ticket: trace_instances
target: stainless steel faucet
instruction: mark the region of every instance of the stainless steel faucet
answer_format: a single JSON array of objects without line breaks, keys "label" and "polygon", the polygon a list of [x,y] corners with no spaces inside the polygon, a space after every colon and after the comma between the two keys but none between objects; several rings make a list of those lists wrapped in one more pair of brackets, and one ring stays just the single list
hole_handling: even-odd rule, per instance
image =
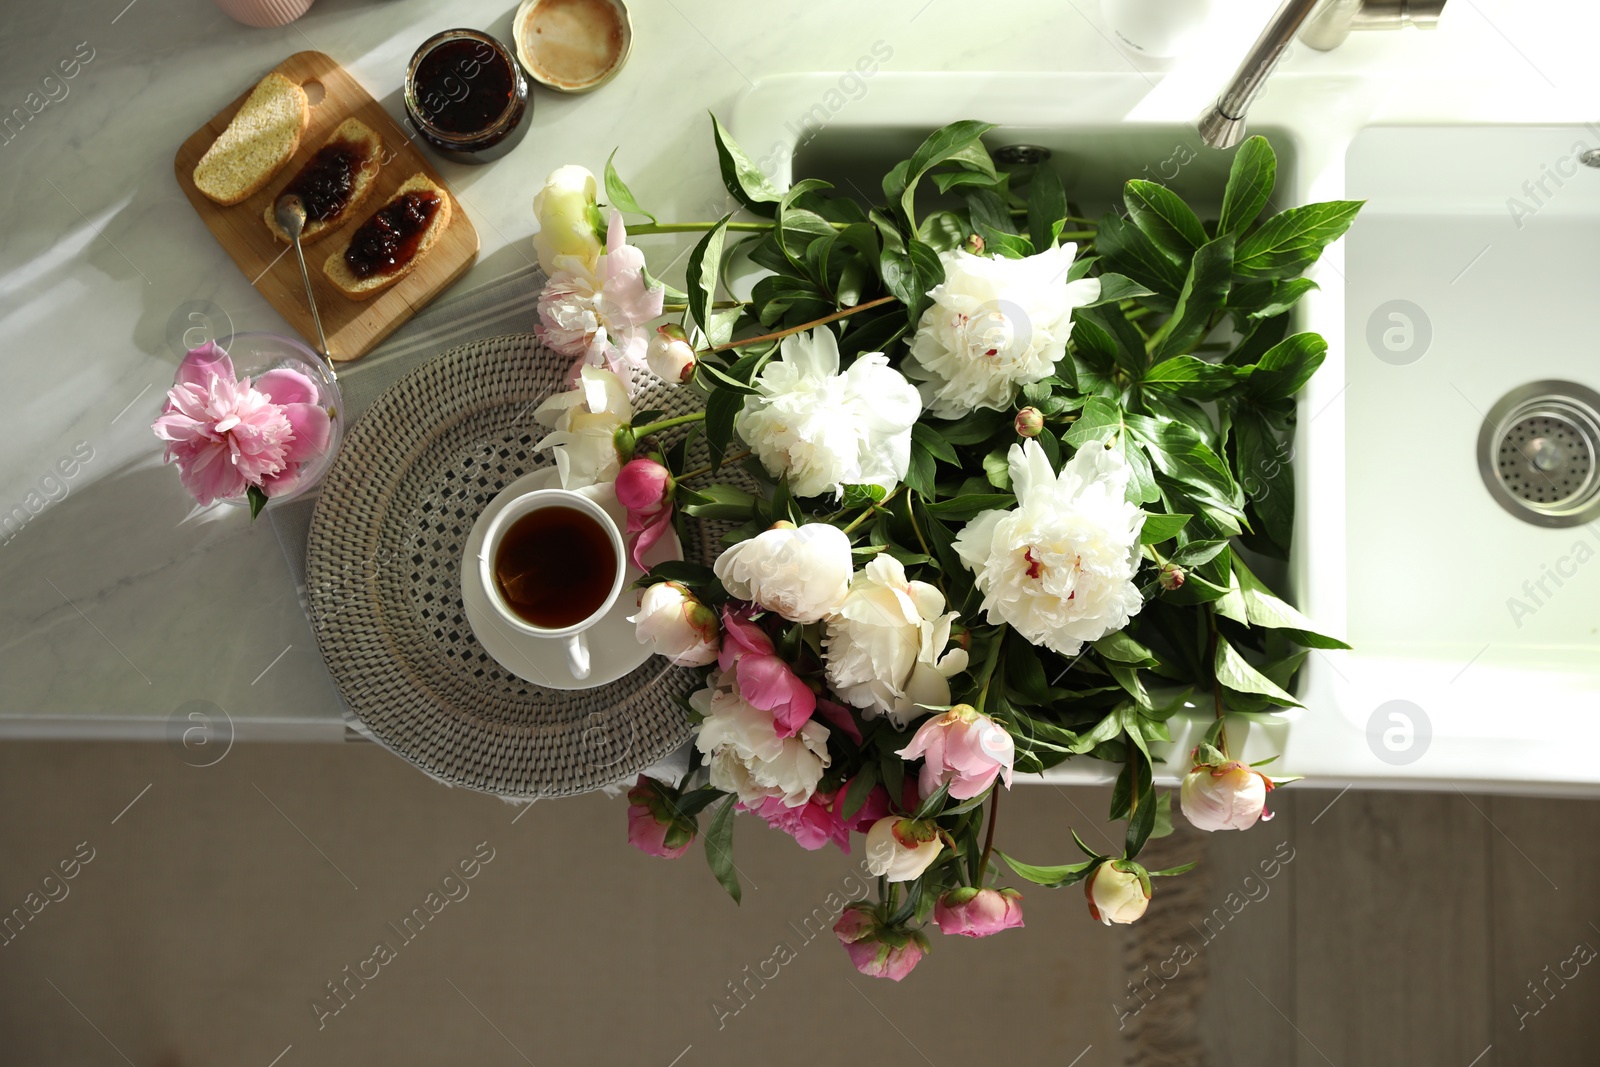
[{"label": "stainless steel faucet", "polygon": [[1322,51],[1339,46],[1352,29],[1397,29],[1408,25],[1433,29],[1447,0],[1284,0],[1213,105],[1195,121],[1204,144],[1217,149],[1233,148],[1244,139],[1246,112],[1298,32],[1305,44]]}]

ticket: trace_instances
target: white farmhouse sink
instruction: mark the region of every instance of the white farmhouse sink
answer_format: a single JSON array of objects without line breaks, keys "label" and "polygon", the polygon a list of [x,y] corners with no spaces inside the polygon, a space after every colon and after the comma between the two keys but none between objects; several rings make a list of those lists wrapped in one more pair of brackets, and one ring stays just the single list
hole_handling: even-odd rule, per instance
[{"label": "white farmhouse sink", "polygon": [[[1577,746],[1600,714],[1600,526],[1581,503],[1597,479],[1600,370],[1588,310],[1600,288],[1600,172],[1577,161],[1600,137],[1584,126],[1395,127],[1366,128],[1353,139],[1347,155],[1346,196],[1369,201],[1344,243],[1345,347],[1342,407],[1302,426],[1302,434],[1323,443],[1344,435],[1346,630],[1355,651],[1322,665],[1315,704],[1290,748],[1295,766],[1316,774],[1339,744],[1331,727],[1364,730],[1376,743],[1373,775],[1572,784],[1572,768],[1551,750]],[[1330,531],[1310,528],[1306,550],[1336,553]],[[1488,450],[1489,478],[1480,469],[1480,450]]]},{"label": "white farmhouse sink", "polygon": [[[1600,131],[1583,127],[1573,100],[1510,98],[1493,84],[1276,74],[1251,114],[1251,131],[1268,135],[1282,163],[1274,207],[1349,197],[1370,201],[1348,236],[1307,273],[1323,286],[1298,306],[1296,328],[1324,334],[1329,358],[1302,395],[1295,445],[1296,541],[1283,591],[1327,632],[1346,636],[1355,651],[1312,654],[1296,681],[1305,708],[1249,717],[1230,732],[1234,750],[1252,761],[1281,754],[1274,773],[1306,775],[1308,784],[1600,793],[1600,773],[1580,740],[1600,716],[1600,523],[1561,528],[1524,522],[1498,503],[1478,471],[1479,430],[1501,396],[1527,383],[1558,379],[1600,390],[1600,353],[1590,352],[1586,311],[1600,287],[1600,171],[1572,163],[1576,144],[1600,148]],[[937,125],[965,117],[998,123],[989,147],[1028,142],[1049,148],[1071,191],[1091,213],[1110,204],[1127,176],[1161,180],[1202,205],[1219,193],[1230,155],[1202,148],[1187,121],[1208,101],[1205,86],[1187,95],[1137,74],[879,74],[858,100],[839,95],[837,74],[789,75],[765,80],[739,100],[732,132],[780,185],[798,176],[871,183]],[[1201,714],[1175,727],[1163,781],[1179,776],[1206,720]],[[1550,441],[1533,447],[1547,465],[1557,448],[1569,481],[1577,469],[1575,442],[1534,424]],[[1102,782],[1111,774],[1092,760],[1074,760],[1047,773],[1051,781]],[[1507,199],[1518,198],[1532,210],[1513,219]],[[1528,127],[1530,109],[1554,125]]]}]

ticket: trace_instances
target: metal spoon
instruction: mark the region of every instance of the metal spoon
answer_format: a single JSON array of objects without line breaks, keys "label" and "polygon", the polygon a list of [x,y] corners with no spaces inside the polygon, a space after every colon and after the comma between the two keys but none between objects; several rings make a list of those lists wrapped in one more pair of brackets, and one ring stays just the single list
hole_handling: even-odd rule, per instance
[{"label": "metal spoon", "polygon": [[330,378],[336,381],[337,376],[315,302],[312,286],[301,243],[301,236],[307,217],[304,204],[297,194],[286,194],[277,200],[274,210],[274,218],[292,241],[304,283],[309,307],[320,343],[319,352],[327,364]]}]

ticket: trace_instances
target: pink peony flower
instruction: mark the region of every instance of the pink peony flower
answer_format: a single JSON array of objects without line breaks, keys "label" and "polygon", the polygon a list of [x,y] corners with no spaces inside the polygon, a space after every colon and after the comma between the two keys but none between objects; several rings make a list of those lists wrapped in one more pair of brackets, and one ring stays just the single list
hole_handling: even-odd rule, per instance
[{"label": "pink peony flower", "polygon": [[244,494],[248,486],[257,486],[269,497],[290,492],[299,484],[303,465],[326,452],[332,431],[329,413],[319,405],[315,385],[305,375],[288,368],[264,373],[253,386],[250,378],[236,379],[231,358],[211,341],[184,356],[162,413],[151,426],[156,436],[166,442],[165,459],[177,463],[184,486],[202,506]]},{"label": "pink peony flower", "polygon": [[627,533],[631,541],[631,557],[640,570],[647,570],[642,558],[670,528],[673,512],[672,494],[673,480],[667,468],[653,459],[641,457],[630,461],[620,469],[614,484],[617,500],[627,511]]},{"label": "pink peony flower", "polygon": [[746,611],[723,607],[723,641],[718,661],[721,671],[732,671],[741,697],[752,706],[772,713],[778,737],[792,737],[809,721],[817,707],[817,696],[776,653],[772,640],[759,625],[749,619]]},{"label": "pink peony flower", "polygon": [[650,855],[670,859],[678,858],[688,849],[696,834],[692,825],[672,813],[666,799],[653,781],[642,775],[628,794],[628,840],[633,846]]},{"label": "pink peony flower", "polygon": [[626,232],[620,213],[611,212],[605,251],[592,269],[580,256],[560,255],[553,257],[556,268],[550,275],[537,303],[541,323],[534,328],[543,344],[575,361],[573,375],[582,365],[603,366],[613,371],[633,392],[633,372],[647,370],[648,323],[662,314],[664,287],[648,288],[644,279],[645,257],[640,250],[626,243]]},{"label": "pink peony flower", "polygon": [[794,807],[785,806],[781,798],[768,797],[757,807],[741,809],[752,811],[766,821],[771,828],[781,830],[793,837],[800,846],[808,850],[817,850],[831,842],[847,855],[850,851],[850,832],[864,832],[875,822],[889,813],[888,793],[880,786],[873,787],[856,813],[847,819],[840,814],[839,808],[848,792],[849,782],[840,788],[832,793],[815,792],[805,804]]},{"label": "pink peony flower", "polygon": [[962,704],[925,721],[908,746],[896,753],[907,761],[923,756],[925,761],[919,777],[919,787],[922,797],[927,798],[948,782],[950,798],[965,800],[981,794],[991,786],[997,775],[1001,775],[1007,788],[1011,786],[1015,750],[1012,738],[1001,726],[969,705]]},{"label": "pink peony flower", "polygon": [[990,936],[1003,930],[1024,926],[1021,903],[1022,895],[1014,889],[1001,889],[965,887],[945,893],[935,905],[934,920],[943,934],[978,938]]},{"label": "pink peony flower", "polygon": [[871,906],[862,902],[847,906],[833,927],[856,969],[863,975],[900,981],[912,971],[928,950],[927,942],[919,931],[886,928],[880,925]]},{"label": "pink peony flower", "polygon": [[819,792],[813,794],[804,804],[794,807],[786,806],[781,798],[768,797],[757,807],[749,809],[766,821],[770,828],[781,830],[793,837],[802,848],[815,851],[832,842],[845,853],[849,853],[849,826],[838,817],[834,810],[834,801],[837,794],[824,794]]}]

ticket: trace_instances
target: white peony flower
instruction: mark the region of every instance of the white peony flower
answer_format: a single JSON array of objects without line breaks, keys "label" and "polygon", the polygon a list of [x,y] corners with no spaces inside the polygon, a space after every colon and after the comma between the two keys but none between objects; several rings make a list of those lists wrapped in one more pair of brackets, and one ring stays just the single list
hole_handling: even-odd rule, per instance
[{"label": "white peony flower", "polygon": [[1123,628],[1144,603],[1132,579],[1137,569],[1144,513],[1124,499],[1130,473],[1121,454],[1092,441],[1084,444],[1056,477],[1041,446],[1033,439],[1010,449],[1009,468],[1018,506],[1008,511],[990,510],[977,515],[957,536],[954,548],[975,577],[989,623],[1010,625],[1031,642],[1070,657],[1078,654],[1084,645]]},{"label": "white peony flower", "polygon": [[1180,794],[1181,809],[1190,822],[1199,829],[1207,831],[1242,830],[1273,817],[1265,808],[1268,792],[1273,786],[1268,778],[1239,761],[1229,761],[1218,765],[1196,765],[1182,780]]},{"label": "white peony flower", "polygon": [[884,877],[891,882],[912,881],[921,875],[935,860],[943,848],[942,842],[926,823],[921,830],[929,835],[924,841],[913,835],[919,827],[913,821],[899,816],[887,816],[875,822],[868,830],[866,836],[866,866],[871,875]]},{"label": "white peony flower", "polygon": [[948,705],[951,697],[948,679],[968,668],[968,653],[961,647],[945,651],[956,612],[944,613],[945,597],[936,587],[920,581],[908,581],[902,564],[888,553],[880,553],[852,578],[844,604],[827,621],[825,652],[827,678],[835,693],[870,719],[883,712],[899,730],[926,712],[916,705]]},{"label": "white peony flower", "polygon": [[726,549],[714,563],[714,572],[731,596],[751,602],[792,622],[813,623],[836,611],[846,598],[853,567],[849,539],[838,527],[822,522],[795,527],[784,523]]},{"label": "white peony flower", "polygon": [[814,720],[807,722],[794,737],[782,738],[777,733],[772,714],[748,704],[734,688],[717,687],[697,691],[689,697],[690,705],[705,716],[694,743],[707,760],[711,786],[737,795],[746,806],[759,806],[768,797],[780,798],[788,808],[803,805],[810,799],[830,761],[827,727]]},{"label": "white peony flower", "polygon": [[661,582],[648,587],[641,596],[638,611],[628,620],[636,625],[636,639],[677,666],[704,666],[716,661],[720,647],[720,628],[716,614],[678,582]]},{"label": "white peony flower", "polygon": [[821,326],[807,333],[783,339],[780,357],[769,362],[752,384],[759,392],[747,398],[734,426],[774,477],[787,472],[790,491],[797,497],[815,496],[829,490],[839,493],[845,484],[875,484],[891,490],[904,478],[909,463],[911,430],[922,410],[918,391],[878,353],[863,354],[841,375],[837,342],[829,329]]},{"label": "white peony flower", "polygon": [[920,381],[924,400],[934,417],[950,419],[961,417],[976,408],[1008,409],[1018,385],[1040,381],[1052,374],[1056,363],[1063,358],[1072,327],[1071,311],[1099,299],[1100,280],[1092,278],[1065,281],[1077,249],[1071,242],[1023,259],[976,256],[958,249],[941,254],[946,279],[928,293],[934,302],[923,314],[911,342],[907,373]]},{"label": "white peony flower", "polygon": [[597,183],[593,174],[581,166],[565,165],[553,171],[533,202],[535,221],[533,239],[538,259],[547,276],[558,270],[557,257],[575,257],[592,271],[602,250],[592,221],[597,199]]},{"label": "white peony flower", "polygon": [[615,480],[620,464],[614,443],[615,430],[632,421],[633,414],[626,387],[616,375],[602,367],[582,366],[576,389],[551,396],[535,410],[535,418],[544,426],[554,428],[535,446],[538,450],[553,449],[562,486],[568,490]]}]

